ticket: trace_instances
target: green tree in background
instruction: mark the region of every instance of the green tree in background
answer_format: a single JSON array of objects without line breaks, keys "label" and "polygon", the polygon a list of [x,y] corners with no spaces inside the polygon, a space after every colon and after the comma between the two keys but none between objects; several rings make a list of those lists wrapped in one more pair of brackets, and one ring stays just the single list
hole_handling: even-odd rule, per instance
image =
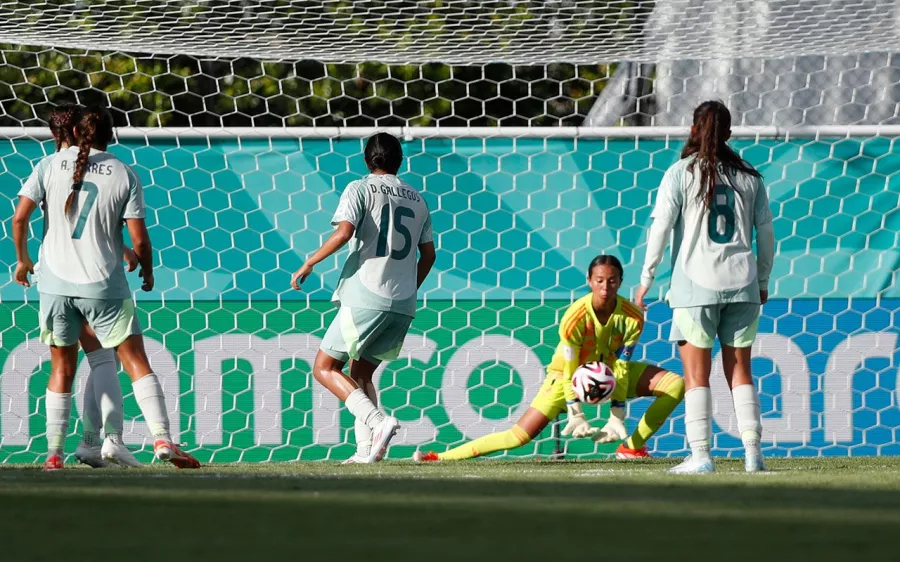
[{"label": "green tree in background", "polygon": [[615,68],[610,65],[583,65],[561,64],[526,66],[495,64],[483,66],[451,66],[443,64],[387,65],[376,62],[356,64],[326,64],[314,61],[288,62],[263,62],[251,59],[201,59],[189,56],[146,55],[6,45],[0,45],[0,126],[39,126],[52,105],[69,102],[107,104],[114,108],[118,125],[143,127],[330,126],[465,126],[579,125]]}]

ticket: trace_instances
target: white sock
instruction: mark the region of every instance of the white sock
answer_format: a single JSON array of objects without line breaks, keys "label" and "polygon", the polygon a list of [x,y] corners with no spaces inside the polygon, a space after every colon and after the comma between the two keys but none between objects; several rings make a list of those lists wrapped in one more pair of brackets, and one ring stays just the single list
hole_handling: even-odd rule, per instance
[{"label": "white sock", "polygon": [[46,429],[48,444],[48,456],[59,455],[63,455],[65,440],[68,430],[69,420],[71,409],[71,393],[58,393],[48,389],[46,392],[45,404],[46,412]]},{"label": "white sock", "polygon": [[759,451],[762,426],[759,399],[757,389],[754,384],[744,384],[732,389],[734,408],[743,445],[747,451]]},{"label": "white sock", "polygon": [[374,429],[384,418],[384,414],[377,409],[377,408],[361,389],[355,389],[348,397],[346,401],[346,405],[348,409],[356,418],[370,429]]},{"label": "white sock", "polygon": [[85,409],[87,414],[88,395],[92,397],[94,406],[99,412],[103,430],[107,437],[114,434],[121,436],[124,424],[123,399],[121,388],[118,378],[118,367],[114,350],[110,349],[100,349],[87,354],[88,360],[91,367],[88,383],[88,388],[92,388],[93,394],[89,395],[87,388],[85,394]]},{"label": "white sock", "polygon": [[163,393],[157,377],[154,373],[150,373],[133,382],[133,388],[135,396],[146,421],[154,438],[171,441],[169,430],[169,421]]},{"label": "white sock", "polygon": [[[372,438],[372,430],[364,423],[357,418],[354,425],[357,448],[357,454],[361,456],[368,456],[370,453]],[[360,387],[377,408],[377,396],[374,385],[371,381]]]},{"label": "white sock", "polygon": [[94,377],[89,374],[85,385],[82,418],[83,428],[83,442],[92,447],[101,445],[100,434],[100,429],[102,426],[102,421],[101,412],[98,404],[94,397]]},{"label": "white sock", "polygon": [[706,387],[696,387],[687,391],[685,395],[685,425],[687,438],[691,449],[692,457],[696,460],[705,460],[710,458],[711,415],[712,407],[712,400],[710,388]]}]

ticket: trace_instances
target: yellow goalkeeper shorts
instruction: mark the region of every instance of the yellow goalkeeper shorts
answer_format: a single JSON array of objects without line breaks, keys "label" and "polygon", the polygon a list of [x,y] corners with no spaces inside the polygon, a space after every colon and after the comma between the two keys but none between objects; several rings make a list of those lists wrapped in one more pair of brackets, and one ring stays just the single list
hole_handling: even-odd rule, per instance
[{"label": "yellow goalkeeper shorts", "polygon": [[[537,395],[531,403],[531,407],[539,411],[551,421],[562,413],[566,411],[566,401],[564,391],[563,373],[558,371],[549,371]],[[611,399],[621,401],[635,397],[639,380],[649,365],[645,363],[633,361],[627,362],[618,360],[613,371],[618,383]]]}]

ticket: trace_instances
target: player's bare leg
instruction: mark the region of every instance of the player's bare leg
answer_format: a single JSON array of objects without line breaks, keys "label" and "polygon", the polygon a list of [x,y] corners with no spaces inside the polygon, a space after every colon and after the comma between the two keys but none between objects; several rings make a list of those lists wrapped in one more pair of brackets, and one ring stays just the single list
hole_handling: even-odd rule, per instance
[{"label": "player's bare leg", "polygon": [[[645,445],[647,441],[661,426],[682,400],[684,396],[685,388],[683,379],[677,375],[659,367],[650,365],[646,367],[638,382],[636,389],[636,395],[640,397],[657,397],[639,421],[637,427],[630,437],[620,444],[616,452],[616,457],[621,460],[630,460],[650,457]],[[624,408],[621,408],[620,419],[624,419]],[[614,411],[610,418],[611,422],[615,416]]]},{"label": "player's bare leg", "polygon": [[412,458],[418,462],[426,462],[450,460],[463,460],[503,450],[513,449],[527,444],[541,433],[551,421],[540,411],[530,406],[512,428],[507,430],[491,434],[466,443],[443,453],[428,452],[424,453],[417,451]]},{"label": "player's bare leg", "polygon": [[49,471],[63,469],[64,445],[69,426],[69,419],[71,411],[72,389],[77,366],[78,345],[66,346],[50,346],[51,360],[51,371],[46,393],[45,403],[46,413],[46,427],[48,446],[48,452],[44,469]]},{"label": "player's bare leg", "polygon": [[[363,424],[372,430],[372,445],[366,462],[374,462],[379,456],[383,456],[389,444],[399,427],[399,423],[396,418],[386,415],[376,407],[366,394],[351,377],[344,374],[342,370],[346,362],[335,358],[320,349],[315,359],[313,367],[313,374],[317,381],[347,405],[349,411]],[[371,368],[373,373],[377,365]],[[369,363],[363,360],[359,362]]]},{"label": "player's bare leg", "polygon": [[760,407],[758,393],[751,374],[751,347],[737,348],[723,344],[721,353],[726,380],[732,393],[735,412],[741,437],[745,450],[745,471],[750,472],[757,472],[767,470],[762,456],[760,439],[762,430]]},{"label": "player's bare leg", "polygon": [[687,438],[691,449],[691,455],[686,461],[670,470],[670,472],[680,474],[695,474],[712,472],[714,468],[710,454],[712,401],[709,380],[711,368],[711,349],[698,347],[686,341],[677,342],[683,365],[687,390],[685,394],[685,422]]},{"label": "player's bare leg", "polygon": [[169,419],[162,389],[157,377],[153,372],[147,357],[142,336],[136,334],[130,336],[117,347],[117,352],[124,368],[131,379],[135,397],[152,433],[154,440],[154,455],[160,460],[170,462],[178,468],[200,468],[200,464],[194,457],[183,451],[172,441],[169,428]]},{"label": "player's bare leg", "polygon": [[[378,403],[377,395],[373,381],[373,376],[378,367],[367,361],[350,361],[350,377],[355,383],[359,389],[363,391],[377,408]],[[354,428],[357,450],[353,455],[342,464],[364,463],[370,456],[372,441],[372,430],[364,423],[356,418]],[[375,461],[382,460],[378,456]]]}]

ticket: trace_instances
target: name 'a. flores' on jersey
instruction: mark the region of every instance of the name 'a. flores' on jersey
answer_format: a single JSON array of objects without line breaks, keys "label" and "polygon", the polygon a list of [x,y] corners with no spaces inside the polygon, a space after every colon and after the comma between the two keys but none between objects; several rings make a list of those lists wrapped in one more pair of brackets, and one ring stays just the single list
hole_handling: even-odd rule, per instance
[{"label": "name 'a. flores' on jersey", "polygon": [[71,147],[41,159],[18,193],[44,207],[44,235],[39,256],[40,274],[37,287],[41,293],[84,298],[111,299],[128,299],[131,295],[123,264],[123,219],[144,219],[145,209],[141,184],[134,171],[108,152],[91,149],[83,183],[73,202],[74,208],[68,218],[65,212],[65,203],[70,191],[79,147]]},{"label": "name 'a. flores' on jersey", "polygon": [[350,251],[332,300],[345,306],[388,311],[415,316],[417,293],[417,246],[433,241],[433,236],[430,212],[421,194],[414,188],[393,175],[372,174],[361,180],[351,182],[344,191],[332,220],[332,225],[347,221],[355,226],[355,234],[348,245]]}]

